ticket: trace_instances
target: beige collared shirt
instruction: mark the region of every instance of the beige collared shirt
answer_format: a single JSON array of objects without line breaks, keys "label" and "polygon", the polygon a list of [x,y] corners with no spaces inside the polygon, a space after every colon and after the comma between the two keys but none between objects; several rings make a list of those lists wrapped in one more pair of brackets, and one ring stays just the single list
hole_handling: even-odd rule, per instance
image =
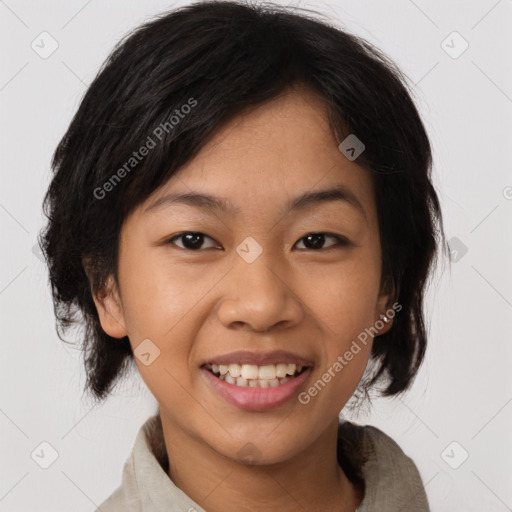
[{"label": "beige collared shirt", "polygon": [[[372,426],[361,426],[346,422],[340,422],[338,430],[338,459],[344,470],[348,462],[364,481],[365,495],[356,512],[430,512],[429,506],[420,475],[414,463],[390,437],[380,430]],[[168,464],[159,415],[155,415],[149,418],[138,432],[132,452],[124,465],[121,484],[94,512],[209,512],[194,501],[173,483],[164,469]],[[154,443],[149,442],[145,432],[151,432]],[[350,453],[357,455],[347,462]],[[350,478],[349,471],[345,471]]]}]

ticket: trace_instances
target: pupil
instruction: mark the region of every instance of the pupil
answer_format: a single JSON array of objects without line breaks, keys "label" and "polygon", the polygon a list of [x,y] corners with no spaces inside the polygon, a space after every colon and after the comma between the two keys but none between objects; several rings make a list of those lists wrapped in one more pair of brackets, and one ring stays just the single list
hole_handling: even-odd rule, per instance
[{"label": "pupil", "polygon": [[325,235],[321,234],[310,234],[305,237],[306,241],[305,243],[306,247],[308,245],[308,241],[311,242],[312,240],[311,247],[312,248],[321,248],[324,242]]},{"label": "pupil", "polygon": [[189,248],[194,249],[199,248],[202,244],[202,235],[195,233],[188,233],[184,235],[183,234],[184,240],[184,244],[185,246],[189,245]]}]

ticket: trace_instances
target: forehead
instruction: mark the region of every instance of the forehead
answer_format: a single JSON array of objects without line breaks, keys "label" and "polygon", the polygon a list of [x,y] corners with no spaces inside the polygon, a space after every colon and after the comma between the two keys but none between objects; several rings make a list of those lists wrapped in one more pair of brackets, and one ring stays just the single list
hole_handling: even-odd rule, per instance
[{"label": "forehead", "polygon": [[225,209],[231,213],[238,212],[257,213],[275,206],[281,213],[284,206],[290,206],[290,201],[308,192],[340,188],[363,206],[363,213],[371,216],[374,208],[373,184],[369,171],[346,158],[338,149],[338,144],[328,124],[326,104],[315,94],[303,88],[289,91],[265,104],[248,109],[236,116],[221,128],[193,159],[175,173],[168,182],[148,198],[142,206],[142,212],[150,210],[159,199],[163,207],[166,197],[200,192],[228,200],[230,207]]}]

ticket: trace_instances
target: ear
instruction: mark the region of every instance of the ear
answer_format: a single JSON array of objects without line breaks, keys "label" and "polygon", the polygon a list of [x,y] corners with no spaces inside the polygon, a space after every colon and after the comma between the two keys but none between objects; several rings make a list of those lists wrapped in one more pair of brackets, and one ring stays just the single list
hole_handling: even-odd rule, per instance
[{"label": "ear", "polygon": [[[378,297],[375,315],[375,323],[378,330],[378,335],[381,335],[387,332],[391,329],[393,322],[393,318],[391,318],[386,313],[395,302],[396,292],[395,285],[391,282],[385,282],[381,287],[380,293]],[[384,317],[387,317],[388,321],[384,321]],[[383,324],[382,329],[377,327]]]},{"label": "ear", "polygon": [[[103,330],[110,336],[114,338],[124,338],[127,334],[123,309],[119,291],[113,275],[110,275],[105,286],[98,292],[94,293],[92,286],[90,287],[93,298]],[[84,269],[90,283],[91,281],[89,270],[90,261],[85,259],[83,261]]]},{"label": "ear", "polygon": [[110,275],[104,289],[97,294],[93,294],[93,299],[95,303],[103,330],[109,335],[114,338],[122,338],[126,336],[127,332],[122,304],[118,288],[112,275]]}]

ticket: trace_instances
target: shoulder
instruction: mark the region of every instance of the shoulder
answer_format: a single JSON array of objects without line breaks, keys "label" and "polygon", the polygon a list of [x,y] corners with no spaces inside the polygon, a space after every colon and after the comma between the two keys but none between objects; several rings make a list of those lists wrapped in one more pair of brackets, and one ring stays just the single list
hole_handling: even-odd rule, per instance
[{"label": "shoulder", "polygon": [[173,483],[162,466],[168,463],[167,459],[163,457],[165,447],[159,418],[153,417],[149,418],[139,431],[136,437],[130,457],[126,460],[123,470],[121,484],[94,512],[154,512],[162,510],[179,511],[195,510],[204,512],[202,508]]},{"label": "shoulder", "polygon": [[369,512],[374,510],[385,511],[400,510],[404,512],[429,512],[428,502],[421,477],[415,464],[411,458],[407,456],[397,442],[381,430],[373,426],[356,425],[350,422],[342,422],[340,426],[340,434],[342,439],[345,433],[350,439],[349,446],[357,459],[355,464],[358,465],[359,473],[364,481],[365,492],[363,501],[360,506],[359,512]]},{"label": "shoulder", "polygon": [[118,487],[108,498],[99,505],[95,512],[116,512],[122,509],[125,505],[124,493],[122,488]]},{"label": "shoulder", "polygon": [[133,449],[130,455],[126,460],[123,467],[121,484],[99,505],[95,512],[117,512],[121,511],[125,512],[138,511],[143,510],[143,506],[140,486],[138,481],[136,467],[142,462],[140,454],[144,447],[143,442],[144,440],[142,428],[137,435]]},{"label": "shoulder", "polygon": [[110,496],[99,505],[95,512],[102,512],[137,511],[142,510],[142,505],[138,486],[135,475],[134,462],[133,453],[126,461],[124,465],[121,485],[115,489]]},{"label": "shoulder", "polygon": [[412,463],[412,459],[408,457],[396,441],[384,432],[378,428],[370,425],[360,426],[363,430],[364,434],[363,434],[367,441],[367,447],[377,458],[382,459],[381,462],[385,461],[389,465],[393,465],[392,462],[396,463],[396,466],[403,466]]}]

